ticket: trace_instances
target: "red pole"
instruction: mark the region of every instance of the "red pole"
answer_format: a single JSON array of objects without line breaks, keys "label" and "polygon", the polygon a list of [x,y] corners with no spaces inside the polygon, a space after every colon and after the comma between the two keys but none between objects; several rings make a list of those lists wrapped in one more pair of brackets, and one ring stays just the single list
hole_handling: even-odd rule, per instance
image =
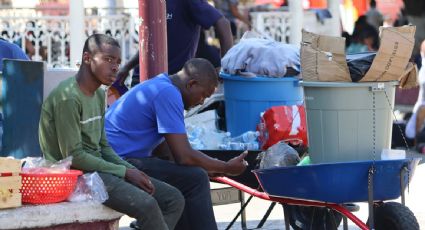
[{"label": "red pole", "polygon": [[168,71],[167,39],[166,22],[166,4],[165,0],[139,0],[139,17],[140,21],[139,30],[139,51],[140,81],[143,81],[160,73]]}]

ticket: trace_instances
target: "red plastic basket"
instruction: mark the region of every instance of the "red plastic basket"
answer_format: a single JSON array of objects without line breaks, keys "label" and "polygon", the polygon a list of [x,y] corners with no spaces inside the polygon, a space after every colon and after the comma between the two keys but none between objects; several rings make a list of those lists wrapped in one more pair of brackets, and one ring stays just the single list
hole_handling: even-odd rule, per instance
[{"label": "red plastic basket", "polygon": [[82,175],[82,172],[78,170],[70,170],[64,173],[21,173],[22,179],[22,187],[20,191],[22,195],[22,203],[38,204],[42,204],[55,203],[63,201],[67,199],[69,195],[73,192],[79,175]]}]

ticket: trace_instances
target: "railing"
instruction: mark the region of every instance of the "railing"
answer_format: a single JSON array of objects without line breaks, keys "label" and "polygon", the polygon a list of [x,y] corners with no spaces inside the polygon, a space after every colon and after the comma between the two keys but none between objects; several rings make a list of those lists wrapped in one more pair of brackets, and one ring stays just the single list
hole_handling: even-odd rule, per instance
[{"label": "railing", "polygon": [[[0,17],[0,29],[2,38],[19,45],[29,55],[32,60],[43,60],[47,62],[48,67],[70,67],[69,54],[70,33],[69,28],[69,16],[52,16],[26,17],[10,16],[8,17]],[[117,39],[120,43],[122,48],[122,58],[124,62],[137,50],[138,37],[133,18],[127,15],[110,15],[106,16],[86,16],[85,19],[86,28],[85,33],[81,35],[86,37],[94,33],[106,33]]]},{"label": "railing", "polygon": [[261,34],[264,34],[272,38],[277,41],[286,43],[290,43],[290,23],[291,17],[289,12],[252,12],[250,13],[252,20],[252,26],[255,30]]},{"label": "railing", "polygon": [[[40,5],[36,8],[20,7],[4,7],[0,6],[0,17],[19,17],[38,16],[36,17],[45,16],[65,16],[69,14],[69,7],[65,6],[56,6]],[[84,8],[85,15],[89,16],[89,15],[93,16],[118,15],[125,14],[135,16],[137,16],[138,12],[138,8],[124,7],[94,7],[92,8]]]},{"label": "railing", "polygon": [[[69,26],[69,16],[42,16],[41,12],[45,13],[62,14],[67,13],[67,8],[45,8],[40,9],[16,8],[0,8],[0,36],[9,41],[18,44],[29,55],[32,60],[42,60],[46,61],[49,68],[64,67],[75,67],[74,63],[70,63],[69,52],[70,35]],[[85,16],[85,34],[81,34],[86,37],[94,33],[106,33],[117,39],[121,43],[122,52],[121,57],[124,64],[138,49],[138,29],[135,21],[137,12],[137,8],[85,8],[86,15],[93,15],[91,16]],[[252,26],[255,31],[268,36],[280,42],[289,43],[291,34],[291,13],[286,11],[274,11],[270,12],[251,12]],[[314,12],[304,12],[304,28],[312,32],[326,35],[329,28],[326,21],[321,23],[317,22]],[[243,27],[239,27],[237,41],[245,30]],[[208,36],[215,37],[213,30],[208,30]]]}]

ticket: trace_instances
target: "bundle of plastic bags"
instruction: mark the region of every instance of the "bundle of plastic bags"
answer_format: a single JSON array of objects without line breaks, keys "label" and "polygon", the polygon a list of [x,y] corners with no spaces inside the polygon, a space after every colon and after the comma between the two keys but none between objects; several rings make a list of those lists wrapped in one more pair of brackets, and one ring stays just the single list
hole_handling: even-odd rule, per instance
[{"label": "bundle of plastic bags", "polygon": [[222,70],[224,73],[233,74],[244,75],[244,73],[251,73],[254,75],[273,77],[282,77],[286,75],[289,67],[299,73],[300,65],[300,60],[299,47],[294,45],[281,43],[269,38],[262,38],[253,32],[247,32],[237,44],[231,48],[221,60]]},{"label": "bundle of plastic bags", "polygon": [[278,167],[285,167],[297,165],[300,161],[300,158],[297,151],[283,141],[281,141],[268,148],[265,152],[261,152],[258,157],[261,159],[259,167],[261,169],[273,168]]}]

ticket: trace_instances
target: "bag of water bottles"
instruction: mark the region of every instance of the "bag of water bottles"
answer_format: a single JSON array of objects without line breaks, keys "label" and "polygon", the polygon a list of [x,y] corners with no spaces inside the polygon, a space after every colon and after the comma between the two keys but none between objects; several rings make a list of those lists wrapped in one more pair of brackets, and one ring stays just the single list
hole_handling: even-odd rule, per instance
[{"label": "bag of water bottles", "polygon": [[223,144],[219,145],[219,149],[224,150],[259,150],[258,136],[261,134],[257,131],[248,131],[238,136],[232,138],[232,137],[228,136],[223,140]]},{"label": "bag of water bottles", "polygon": [[259,168],[262,169],[272,168],[277,167],[281,167],[292,166],[296,165],[300,162],[300,158],[297,151],[291,147],[283,141],[280,141],[269,148],[265,151],[260,153],[258,157],[260,158],[260,163]]}]

